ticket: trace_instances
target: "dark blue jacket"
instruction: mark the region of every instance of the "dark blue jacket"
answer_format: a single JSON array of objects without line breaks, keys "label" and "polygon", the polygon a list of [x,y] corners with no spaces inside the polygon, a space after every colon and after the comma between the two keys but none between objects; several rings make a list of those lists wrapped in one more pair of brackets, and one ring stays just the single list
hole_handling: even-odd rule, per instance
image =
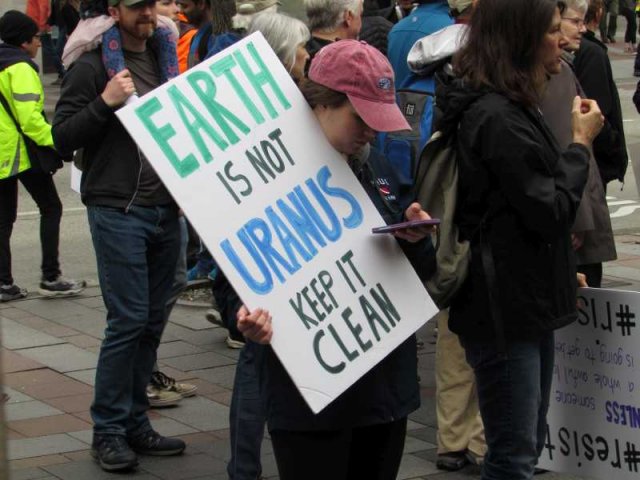
[{"label": "dark blue jacket", "polygon": [[420,5],[412,14],[398,22],[390,31],[388,39],[388,58],[393,68],[395,75],[395,81],[397,88],[401,88],[404,82],[411,74],[407,64],[407,56],[416,41],[454,23],[449,13],[448,1],[438,0]]}]

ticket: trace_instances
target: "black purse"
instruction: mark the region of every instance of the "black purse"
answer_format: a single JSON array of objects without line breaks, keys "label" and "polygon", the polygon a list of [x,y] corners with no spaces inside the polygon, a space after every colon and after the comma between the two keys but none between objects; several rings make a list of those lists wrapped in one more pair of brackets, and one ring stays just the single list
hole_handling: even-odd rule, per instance
[{"label": "black purse", "polygon": [[[31,138],[24,134],[19,124],[13,114],[4,96],[0,93],[0,101],[7,112],[13,121],[19,134],[22,136],[29,158],[32,168],[36,169],[45,174],[52,175],[63,166],[63,158],[54,148],[47,146],[41,146],[36,144]],[[43,111],[43,117],[46,117]]]}]

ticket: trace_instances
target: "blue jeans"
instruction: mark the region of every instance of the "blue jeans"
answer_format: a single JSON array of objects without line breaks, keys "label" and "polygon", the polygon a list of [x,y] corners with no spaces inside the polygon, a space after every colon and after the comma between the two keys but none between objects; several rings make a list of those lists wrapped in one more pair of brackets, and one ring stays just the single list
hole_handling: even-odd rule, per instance
[{"label": "blue jeans", "polygon": [[43,49],[43,55],[51,59],[59,77],[63,76],[65,72],[61,59],[50,33],[46,32],[47,33],[41,33],[41,42]]},{"label": "blue jeans", "polygon": [[480,411],[484,424],[486,440],[488,448],[482,472],[482,480],[514,480],[531,479],[539,456],[543,448],[546,432],[546,415],[548,410],[554,359],[554,332],[548,332],[539,341],[508,341],[507,353],[500,353],[492,342],[479,341],[466,337],[461,339],[469,363],[474,370],[476,377]]},{"label": "blue jeans", "polygon": [[[168,323],[172,311],[177,301],[187,285],[187,258],[188,230],[185,217],[180,215],[179,219],[180,237],[180,242],[178,258],[176,266],[176,271],[165,308],[164,326]],[[155,372],[159,371],[157,360],[152,371]]]},{"label": "blue jeans", "polygon": [[156,353],[164,326],[165,307],[175,275],[180,243],[177,207],[142,207],[133,205],[126,214],[123,209],[93,206],[87,207],[89,223],[97,261],[99,279],[107,314],[107,327],[100,351],[96,373],[94,402],[90,408],[96,434],[136,435],[151,428],[147,415],[148,405],[146,390],[156,358]]},{"label": "blue jeans", "polygon": [[187,260],[186,256],[188,240],[188,232],[185,216],[180,216],[178,220],[179,226],[179,248],[175,274],[167,301],[165,311],[165,326],[168,321],[174,306],[187,285]]},{"label": "blue jeans", "polygon": [[257,480],[260,476],[262,470],[261,465],[260,454],[266,419],[260,397],[258,373],[263,354],[264,346],[248,341],[240,352],[236,369],[230,411],[230,428],[231,458],[228,464],[227,470],[230,480]]}]

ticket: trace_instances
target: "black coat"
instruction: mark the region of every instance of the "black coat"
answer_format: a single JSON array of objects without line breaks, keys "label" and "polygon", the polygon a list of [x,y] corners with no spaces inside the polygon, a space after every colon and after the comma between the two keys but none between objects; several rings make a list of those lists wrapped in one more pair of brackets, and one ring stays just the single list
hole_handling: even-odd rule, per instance
[{"label": "black coat", "polygon": [[[372,369],[317,415],[312,413],[270,346],[261,350],[265,356],[255,362],[261,366],[261,395],[264,401],[269,431],[279,429],[297,431],[331,430],[384,423],[403,418],[420,406],[420,396],[418,383],[416,339],[412,335]],[[400,222],[407,203],[401,190],[395,174],[384,157],[373,151],[368,162],[362,165],[352,165],[355,174],[387,224]],[[420,278],[424,280],[433,273],[435,266],[435,255],[430,240],[426,240],[414,244],[398,241]],[[383,178],[388,182],[392,195],[383,195],[375,185],[375,180]]]},{"label": "black coat", "polygon": [[593,152],[600,171],[601,177],[605,184],[616,179],[623,182],[628,163],[628,159],[619,94],[613,78],[612,69],[607,53],[607,47],[597,39],[594,32],[587,31],[583,36],[580,48],[576,54],[573,65],[577,77],[587,97],[596,100],[606,120],[604,127],[593,143]]},{"label": "black coat", "polygon": [[56,148],[62,152],[72,152],[79,149],[83,149],[82,201],[87,205],[99,205],[124,208],[132,202],[138,189],[138,178],[141,167],[141,162],[136,144],[117,117],[114,110],[105,103],[101,96],[109,79],[101,58],[100,49],[82,54],[70,67],[63,83],[53,122],[52,134]]},{"label": "black coat", "polygon": [[393,25],[390,21],[380,16],[364,16],[362,19],[362,27],[360,32],[359,39],[368,43],[373,46],[386,56],[387,55],[388,39],[388,35]]},{"label": "black coat", "polygon": [[[563,154],[538,110],[524,107],[499,94],[467,90],[455,80],[441,101],[444,114],[442,125],[445,130],[460,121],[457,148],[459,171],[459,193],[456,220],[464,238],[471,240],[471,258],[469,275],[453,301],[450,311],[450,329],[459,335],[489,340],[496,338],[496,333],[489,292],[495,297],[494,310],[502,315],[506,339],[535,338],[542,332],[565,326],[576,318],[576,275],[575,260],[570,241],[570,232],[588,174],[589,151],[584,145],[572,144]],[[483,264],[483,247],[490,254],[495,272],[494,286]]]}]

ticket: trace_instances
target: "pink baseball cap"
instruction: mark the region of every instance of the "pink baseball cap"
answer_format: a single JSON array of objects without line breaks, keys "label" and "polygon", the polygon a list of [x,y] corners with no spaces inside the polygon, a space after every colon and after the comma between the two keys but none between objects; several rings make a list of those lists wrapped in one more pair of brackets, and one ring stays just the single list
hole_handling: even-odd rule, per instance
[{"label": "pink baseball cap", "polygon": [[375,48],[363,41],[351,40],[339,40],[322,48],[312,59],[308,75],[309,79],[330,89],[346,94],[354,108],[366,124],[375,131],[385,132],[403,130],[410,130],[411,128],[396,103],[393,69],[385,56]]}]

